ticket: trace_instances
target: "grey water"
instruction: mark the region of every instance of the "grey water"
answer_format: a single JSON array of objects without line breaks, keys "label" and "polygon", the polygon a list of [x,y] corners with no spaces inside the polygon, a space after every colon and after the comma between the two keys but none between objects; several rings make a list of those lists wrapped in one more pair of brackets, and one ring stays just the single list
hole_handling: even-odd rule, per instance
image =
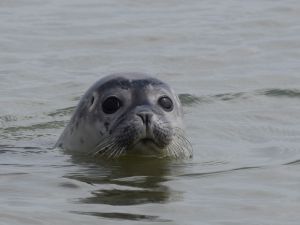
[{"label": "grey water", "polygon": [[[300,224],[300,2],[291,0],[281,1],[262,0],[246,1],[171,0],[167,1],[149,0],[43,0],[0,0],[0,225],[49,224],[167,224],[278,225]],[[67,123],[80,97],[91,84],[107,74],[125,71],[148,72],[169,83],[179,94],[184,107],[186,130],[194,150],[194,159],[183,161],[144,159],[129,159],[108,161],[69,155],[52,147]]]}]

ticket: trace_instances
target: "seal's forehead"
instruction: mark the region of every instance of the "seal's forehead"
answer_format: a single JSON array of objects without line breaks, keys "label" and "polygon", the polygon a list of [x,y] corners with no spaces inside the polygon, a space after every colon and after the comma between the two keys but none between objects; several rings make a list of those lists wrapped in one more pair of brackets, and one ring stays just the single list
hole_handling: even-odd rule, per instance
[{"label": "seal's forehead", "polygon": [[94,88],[98,90],[110,89],[115,88],[123,89],[128,90],[128,89],[145,88],[148,86],[162,86],[166,88],[166,89],[170,89],[168,85],[162,81],[156,78],[147,75],[141,74],[115,74],[109,76],[102,79],[97,82]]}]

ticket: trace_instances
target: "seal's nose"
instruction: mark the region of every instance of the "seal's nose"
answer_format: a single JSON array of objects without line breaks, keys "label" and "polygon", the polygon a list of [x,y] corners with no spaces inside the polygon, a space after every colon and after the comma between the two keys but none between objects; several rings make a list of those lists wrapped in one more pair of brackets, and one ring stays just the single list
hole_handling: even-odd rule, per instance
[{"label": "seal's nose", "polygon": [[151,112],[141,112],[137,113],[137,117],[138,115],[142,120],[145,126],[148,127],[149,127],[149,126],[151,123],[153,115]]}]

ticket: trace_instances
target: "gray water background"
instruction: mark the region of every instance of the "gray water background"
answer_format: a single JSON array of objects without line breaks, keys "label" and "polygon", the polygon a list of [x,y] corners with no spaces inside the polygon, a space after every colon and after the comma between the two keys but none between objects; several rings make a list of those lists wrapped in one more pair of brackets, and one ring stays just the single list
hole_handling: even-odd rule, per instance
[{"label": "gray water background", "polygon": [[[223,1],[171,0],[165,1],[151,0],[86,0],[0,0],[0,221],[0,225],[35,224],[169,224],[275,225],[300,224],[300,1],[273,1],[267,0],[241,1],[233,0]],[[106,74],[125,71],[148,72],[169,83],[180,95],[184,105],[187,132],[194,149],[194,157],[191,161],[127,160],[109,162],[71,156],[51,148],[61,133],[80,97],[91,84]]]}]

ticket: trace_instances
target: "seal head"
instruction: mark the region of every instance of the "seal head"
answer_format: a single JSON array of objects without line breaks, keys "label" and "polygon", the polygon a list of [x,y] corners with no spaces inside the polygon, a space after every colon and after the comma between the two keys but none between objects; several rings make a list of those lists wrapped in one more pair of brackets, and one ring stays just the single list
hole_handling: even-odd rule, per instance
[{"label": "seal head", "polygon": [[165,83],[155,78],[145,74],[135,73],[121,73],[112,75],[102,78],[97,82],[84,94],[75,111],[70,121],[55,146],[71,151],[86,152],[113,158],[129,154],[148,155],[161,157],[188,158],[192,156],[192,148],[185,136],[183,128],[182,114],[182,108],[179,99],[172,89]]}]

